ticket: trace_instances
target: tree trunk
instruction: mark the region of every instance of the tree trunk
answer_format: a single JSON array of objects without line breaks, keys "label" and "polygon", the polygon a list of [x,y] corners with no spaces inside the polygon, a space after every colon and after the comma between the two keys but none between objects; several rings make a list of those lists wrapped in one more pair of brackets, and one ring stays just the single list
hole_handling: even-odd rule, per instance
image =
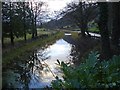
[{"label": "tree trunk", "polygon": [[80,20],[80,25],[82,37],[85,37],[86,34],[85,33],[84,23],[83,16],[83,11],[82,2],[79,3],[80,7],[80,15],[81,13],[80,17],[81,21]]},{"label": "tree trunk", "polygon": [[32,38],[36,37],[34,35],[34,23],[32,23]]},{"label": "tree trunk", "polygon": [[112,44],[116,47],[118,47],[119,43],[119,38],[120,34],[119,25],[120,25],[119,22],[120,24],[119,19],[119,3],[117,2],[113,2],[113,23],[112,36]]},{"label": "tree trunk", "polygon": [[[119,13],[118,11],[119,15],[119,27],[120,25],[120,1],[118,2],[119,4]],[[119,48],[120,46],[120,27],[119,29]]]},{"label": "tree trunk", "polygon": [[31,14],[31,18],[32,22],[31,21],[32,26],[31,24],[32,34],[32,38],[34,38],[34,17],[33,12],[32,1],[31,4],[31,12],[32,10]]},{"label": "tree trunk", "polygon": [[31,27],[32,31],[32,38],[34,38],[34,20],[32,16],[32,29]]},{"label": "tree trunk", "polygon": [[14,39],[12,26],[12,21],[11,8],[11,1],[10,4],[10,34],[11,44],[14,45]]},{"label": "tree trunk", "polygon": [[91,36],[88,31],[88,28],[86,19],[84,19],[84,30],[87,34],[90,38]]},{"label": "tree trunk", "polygon": [[26,41],[27,40],[26,36],[26,32],[24,32],[24,40]]},{"label": "tree trunk", "polygon": [[37,29],[36,20],[36,16],[35,18],[35,37],[37,37]]},{"label": "tree trunk", "polygon": [[14,45],[14,39],[12,30],[11,28],[10,36],[11,40],[11,44]]},{"label": "tree trunk", "polygon": [[85,37],[86,36],[85,31],[83,24],[82,23],[80,29],[81,27],[81,31],[82,37]]},{"label": "tree trunk", "polygon": [[26,24],[25,17],[26,19],[25,8],[25,2],[23,2],[23,13],[24,17],[23,15],[24,19],[23,17],[24,21],[24,24],[23,22],[24,25],[23,24],[24,31],[24,39],[26,42]]},{"label": "tree trunk", "polygon": [[2,47],[4,47],[4,37],[2,33]]},{"label": "tree trunk", "polygon": [[101,41],[102,45],[102,53],[101,54],[102,58],[107,59],[111,58],[111,54],[110,45],[110,41],[109,36],[107,23],[108,19],[108,12],[107,3],[105,2],[100,2],[99,4],[98,2],[100,9],[100,16],[98,25],[99,25],[100,32],[101,36],[101,39],[102,43]]},{"label": "tree trunk", "polygon": [[36,22],[37,24],[36,20],[37,22],[37,15],[38,5],[37,7],[38,4],[36,2],[36,6],[35,17],[35,37],[37,37],[37,27]]}]

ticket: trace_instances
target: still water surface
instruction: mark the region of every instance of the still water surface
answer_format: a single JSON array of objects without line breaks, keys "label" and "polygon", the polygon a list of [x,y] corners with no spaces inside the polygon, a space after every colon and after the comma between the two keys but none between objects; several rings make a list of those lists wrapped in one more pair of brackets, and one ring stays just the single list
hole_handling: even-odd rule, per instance
[{"label": "still water surface", "polygon": [[[62,39],[59,40],[55,42],[57,43],[55,43],[47,48],[43,51],[42,50],[38,50],[38,52],[37,56],[40,61],[41,59],[41,63],[45,66],[42,67],[46,66],[47,67],[43,68],[44,69],[40,71],[40,74],[38,70],[35,74],[35,75],[39,77],[40,77],[39,82],[34,79],[34,76],[30,81],[29,87],[30,86],[32,88],[45,87],[47,85],[49,86],[51,82],[51,81],[55,79],[55,76],[57,76],[61,77],[62,75],[62,74],[59,69],[58,65],[55,63],[57,63],[57,59],[58,60],[66,62],[70,60],[71,56],[70,57],[71,49],[72,45],[68,43]],[[43,59],[42,61],[41,57],[42,56],[44,56],[44,58],[42,57]],[[45,57],[48,58],[44,60]],[[39,53],[40,51],[40,55],[39,57]],[[42,51],[42,55],[41,54]]]},{"label": "still water surface", "polygon": [[[46,48],[42,49],[38,49],[36,53],[35,52],[36,57],[31,60],[30,60],[25,64],[20,64],[20,61],[18,65],[17,63],[17,67],[16,70],[13,66],[14,69],[9,69],[5,72],[3,74],[3,80],[5,84],[4,86],[7,85],[8,87],[21,88],[42,88],[48,86],[50,86],[51,81],[54,80],[55,80],[55,76],[62,78],[62,73],[59,69],[59,66],[56,64],[58,59],[60,61],[68,62],[70,61],[72,57],[71,54],[72,44],[69,43],[62,39],[60,39],[55,42],[55,43],[51,45]],[[19,65],[19,70],[18,68]]]}]

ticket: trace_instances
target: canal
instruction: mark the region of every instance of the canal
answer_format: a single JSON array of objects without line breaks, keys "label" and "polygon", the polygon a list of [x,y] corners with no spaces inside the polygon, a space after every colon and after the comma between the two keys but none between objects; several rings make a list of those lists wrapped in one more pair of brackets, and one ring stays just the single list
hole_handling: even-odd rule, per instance
[{"label": "canal", "polygon": [[[51,45],[46,45],[46,47],[43,47],[34,52],[34,53],[30,58],[30,59],[25,61],[27,62],[23,64],[22,62],[16,63],[16,66],[9,69],[9,68],[5,71],[3,73],[3,88],[36,88],[43,88],[47,86],[50,87],[52,79],[53,80],[55,80],[56,75],[57,76],[62,79],[62,73],[59,68],[59,65],[57,64],[57,60],[66,62],[66,63],[70,62],[71,63],[73,56],[71,53],[72,53],[72,49],[74,46],[74,45],[66,41],[67,40],[63,38],[58,40],[54,43]],[[66,35],[65,33],[65,37],[71,37],[71,34],[67,33]]]}]

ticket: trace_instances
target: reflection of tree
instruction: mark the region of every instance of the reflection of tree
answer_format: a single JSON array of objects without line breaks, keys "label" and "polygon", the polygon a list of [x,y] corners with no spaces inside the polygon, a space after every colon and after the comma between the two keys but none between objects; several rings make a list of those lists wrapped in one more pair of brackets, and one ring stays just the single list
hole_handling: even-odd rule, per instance
[{"label": "reflection of tree", "polygon": [[45,52],[41,51],[43,52],[39,51],[37,55],[38,55],[40,59],[37,60],[40,60],[44,63],[40,65],[42,66],[42,67],[46,69],[47,70],[43,70],[48,72],[49,71],[52,73],[53,77],[56,77],[52,71],[51,70],[47,63],[44,61],[50,58],[50,56],[48,56],[48,53],[50,52]]},{"label": "reflection of tree", "polygon": [[[16,77],[16,81],[22,84],[22,88],[25,89],[29,89],[29,85],[30,81],[34,78],[35,80],[39,82],[39,80],[42,76],[42,73],[41,75],[43,68],[45,72],[46,70],[46,72],[48,71],[52,72],[51,71],[48,65],[43,61],[49,58],[47,55],[47,53],[43,52],[45,50],[43,49],[42,48],[40,52],[35,52],[37,51],[33,52],[33,53],[28,60],[27,59],[25,63],[19,62],[15,63],[13,66],[13,68],[11,68],[14,72],[15,73],[19,74],[20,75],[17,79]],[[13,86],[14,88],[14,86],[12,83],[10,87]],[[7,89],[9,87],[8,85]],[[53,72],[52,74],[54,75]],[[40,75],[37,75],[38,74]]]},{"label": "reflection of tree", "polygon": [[74,45],[73,45],[71,49],[71,54],[70,54],[72,57],[72,62],[74,63],[78,61],[79,61],[80,55],[79,49]]}]

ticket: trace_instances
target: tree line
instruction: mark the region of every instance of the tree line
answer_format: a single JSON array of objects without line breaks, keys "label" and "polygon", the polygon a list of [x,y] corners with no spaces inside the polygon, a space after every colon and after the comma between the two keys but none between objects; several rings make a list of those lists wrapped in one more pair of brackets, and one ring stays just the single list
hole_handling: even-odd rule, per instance
[{"label": "tree line", "polygon": [[41,24],[41,22],[39,18],[42,18],[44,13],[45,13],[45,9],[44,11],[42,7],[45,6],[45,3],[43,2],[2,2],[2,43],[4,47],[4,38],[7,37],[11,39],[11,44],[14,45],[14,38],[24,37],[25,42],[27,38],[26,36],[28,33],[33,35],[32,36],[31,38],[33,38],[37,37],[37,25],[38,19]]}]

